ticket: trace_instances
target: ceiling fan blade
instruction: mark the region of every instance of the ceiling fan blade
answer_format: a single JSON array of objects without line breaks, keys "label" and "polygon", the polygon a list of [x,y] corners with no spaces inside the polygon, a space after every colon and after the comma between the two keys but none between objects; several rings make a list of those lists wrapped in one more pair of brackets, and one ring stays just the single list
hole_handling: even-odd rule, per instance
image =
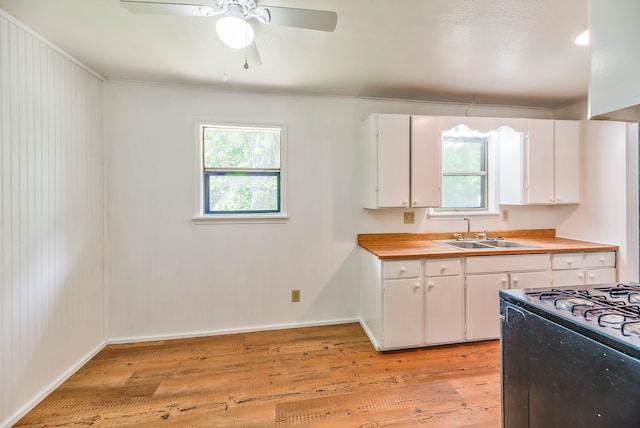
[{"label": "ceiling fan blade", "polygon": [[211,0],[184,0],[181,2],[165,2],[161,0],[154,0],[150,1],[140,0],[120,0],[122,6],[134,13],[139,14],[173,15],[190,16],[206,16],[213,15],[221,11],[219,7]]},{"label": "ceiling fan blade", "polygon": [[270,6],[262,6],[269,11],[270,19],[269,24],[270,24],[325,31],[334,31],[337,23],[337,16],[336,12],[330,11],[290,8]]}]

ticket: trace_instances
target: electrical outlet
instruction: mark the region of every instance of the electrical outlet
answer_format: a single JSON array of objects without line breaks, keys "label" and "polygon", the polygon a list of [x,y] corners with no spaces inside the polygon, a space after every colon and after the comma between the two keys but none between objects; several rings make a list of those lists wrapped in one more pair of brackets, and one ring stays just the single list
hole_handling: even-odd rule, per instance
[{"label": "electrical outlet", "polygon": [[300,302],[300,290],[292,290],[291,295],[291,301],[295,303],[296,302]]},{"label": "electrical outlet", "polygon": [[508,210],[502,210],[501,213],[501,220],[504,221],[508,221]]},{"label": "electrical outlet", "polygon": [[415,212],[404,212],[404,224],[414,224],[415,222]]}]

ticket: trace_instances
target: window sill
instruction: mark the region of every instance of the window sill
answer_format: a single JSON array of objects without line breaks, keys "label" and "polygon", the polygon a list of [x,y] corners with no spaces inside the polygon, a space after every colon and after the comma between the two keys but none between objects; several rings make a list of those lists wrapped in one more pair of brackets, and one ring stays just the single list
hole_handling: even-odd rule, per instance
[{"label": "window sill", "polygon": [[209,224],[240,224],[263,223],[284,223],[288,222],[289,218],[286,214],[270,215],[254,215],[249,214],[245,215],[197,215],[192,218],[193,223],[198,225]]}]

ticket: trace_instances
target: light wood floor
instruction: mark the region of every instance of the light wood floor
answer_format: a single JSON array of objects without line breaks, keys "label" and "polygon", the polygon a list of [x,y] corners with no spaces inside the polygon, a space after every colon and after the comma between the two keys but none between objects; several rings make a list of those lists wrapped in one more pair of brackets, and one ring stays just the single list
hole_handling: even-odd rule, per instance
[{"label": "light wood floor", "polygon": [[122,345],[109,345],[22,419],[16,426],[94,426],[265,427],[297,426],[320,427],[397,427],[406,426],[445,427],[500,427],[500,382],[499,341],[494,341],[388,353],[376,353],[358,323],[333,326],[304,328]]}]

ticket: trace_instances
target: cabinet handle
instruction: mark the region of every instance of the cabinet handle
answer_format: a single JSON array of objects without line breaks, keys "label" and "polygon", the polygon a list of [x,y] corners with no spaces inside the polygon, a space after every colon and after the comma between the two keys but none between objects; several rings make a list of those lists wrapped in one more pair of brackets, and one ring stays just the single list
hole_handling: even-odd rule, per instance
[{"label": "cabinet handle", "polygon": [[416,291],[420,289],[420,285],[419,284],[415,284],[413,288],[414,291]]},{"label": "cabinet handle", "polygon": [[557,200],[558,203],[561,203],[562,201],[561,197],[560,199],[559,197]]},{"label": "cabinet handle", "polygon": [[404,266],[402,266],[399,271],[401,274],[406,272],[406,267]]},{"label": "cabinet handle", "polygon": [[595,275],[593,274],[589,274],[589,278],[592,279],[596,278],[595,277]]},{"label": "cabinet handle", "polygon": [[584,274],[583,273],[579,273],[578,275],[578,279],[579,278],[583,279],[584,278]]},{"label": "cabinet handle", "polygon": [[572,261],[570,258],[568,261],[567,259],[567,264],[571,266],[572,265]]},{"label": "cabinet handle", "polygon": [[599,260],[599,262],[604,263],[605,261],[604,257],[601,257]]},{"label": "cabinet handle", "polygon": [[519,279],[516,277],[513,278],[513,283],[516,284],[519,282]]},{"label": "cabinet handle", "polygon": [[441,267],[441,271],[443,272],[447,270],[448,268],[449,267],[445,264],[444,263]]},{"label": "cabinet handle", "polygon": [[413,202],[413,206],[417,206],[419,203],[419,201],[418,200],[414,200]]},{"label": "cabinet handle", "polygon": [[402,206],[406,206],[405,207],[409,205],[407,201],[403,201],[402,204]]}]

